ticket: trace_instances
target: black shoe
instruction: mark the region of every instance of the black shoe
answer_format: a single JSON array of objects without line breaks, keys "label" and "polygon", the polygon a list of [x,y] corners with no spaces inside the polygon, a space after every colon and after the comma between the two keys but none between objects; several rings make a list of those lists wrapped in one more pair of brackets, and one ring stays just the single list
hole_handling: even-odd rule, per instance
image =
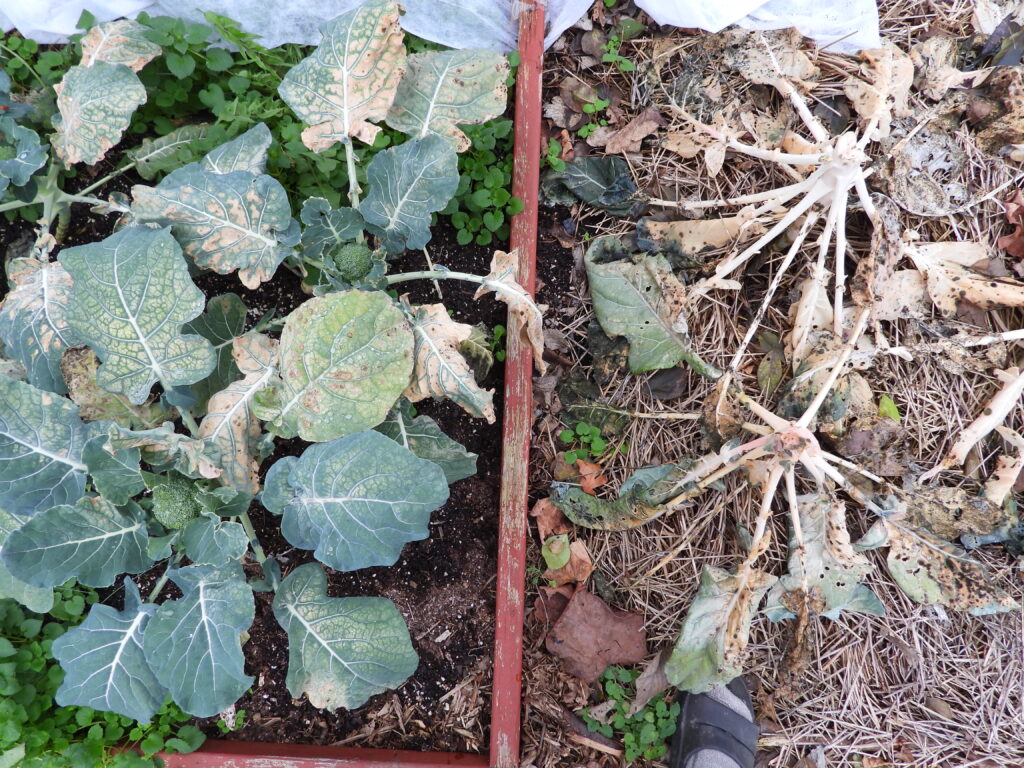
[{"label": "black shoe", "polygon": [[[680,701],[681,706],[679,719],[669,756],[669,768],[687,768],[689,760],[702,749],[716,751],[731,759],[741,768],[753,768],[755,761],[757,741],[760,730],[757,725],[706,694],[694,694],[684,693]],[[737,677],[725,687],[742,702],[753,718],[753,708],[747,687],[742,677]]]}]

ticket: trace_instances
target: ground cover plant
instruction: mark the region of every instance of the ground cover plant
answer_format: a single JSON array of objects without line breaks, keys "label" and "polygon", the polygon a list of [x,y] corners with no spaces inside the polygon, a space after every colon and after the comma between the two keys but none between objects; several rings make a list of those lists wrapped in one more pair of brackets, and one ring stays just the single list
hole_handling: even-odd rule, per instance
[{"label": "ground cover plant", "polygon": [[[540,311],[516,280],[517,256],[497,250],[486,276],[455,272],[438,265],[403,274],[388,274],[389,258],[427,246],[433,214],[445,209],[460,188],[459,155],[473,146],[462,127],[485,124],[506,110],[506,57],[484,50],[406,52],[396,2],[372,0],[324,25],[322,44],[281,76],[276,109],[292,111],[304,126],[299,139],[312,152],[338,151],[346,169],[345,207],[321,196],[294,201],[269,168],[272,131],[261,122],[194,159],[177,151],[197,138],[196,125],[184,125],[125,151],[135,168],[170,171],[155,185],[135,184],[128,195],[91,196],[101,182],[71,195],[58,187],[58,166],[94,165],[123,140],[136,109],[149,98],[143,80],[149,62],[159,59],[185,77],[203,35],[192,27],[153,20],[108,22],[91,28],[81,39],[81,58],[57,84],[50,152],[36,131],[18,121],[31,113],[8,98],[1,131],[11,151],[0,171],[11,186],[1,209],[40,207],[39,228],[28,253],[7,265],[11,289],[0,308],[0,333],[5,359],[0,384],[0,504],[4,522],[0,547],[3,593],[23,603],[47,601],[54,587],[72,578],[89,587],[108,588],[123,574],[123,607],[98,604],[52,648],[65,673],[55,700],[149,722],[168,698],[188,714],[207,718],[229,709],[251,685],[242,648],[254,614],[253,590],[274,592],[273,614],[289,637],[288,690],[322,708],[351,708],[408,679],[418,662],[399,609],[385,597],[328,597],[325,566],[339,572],[395,563],[405,543],[427,537],[430,514],[448,499],[448,484],[475,473],[475,458],[411,405],[428,397],[451,399],[474,417],[495,421],[492,392],[479,386],[473,372],[480,329],[454,321],[442,304],[416,305],[390,288],[408,280],[466,280],[509,306],[543,371]],[[301,270],[312,297],[284,318],[265,317],[246,333],[246,306],[235,293],[205,298],[192,277],[206,271],[235,276],[249,289],[272,281],[278,269]],[[287,571],[263,551],[248,514],[254,499],[279,518],[283,538],[317,559]],[[119,217],[114,233],[98,242],[57,249],[64,218],[78,202]],[[280,457],[261,480],[260,465],[280,437],[310,443],[299,455]],[[381,122],[406,139],[379,151],[363,168],[357,146],[372,146],[382,131]],[[164,567],[147,595],[130,576]],[[247,579],[242,562],[259,563],[261,577]],[[161,594],[173,582],[181,596]]]}]

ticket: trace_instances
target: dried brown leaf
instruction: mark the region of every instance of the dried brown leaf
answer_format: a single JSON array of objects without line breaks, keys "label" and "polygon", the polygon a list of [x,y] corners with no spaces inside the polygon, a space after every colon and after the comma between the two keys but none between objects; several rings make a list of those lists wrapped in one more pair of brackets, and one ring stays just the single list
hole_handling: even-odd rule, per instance
[{"label": "dried brown leaf", "polygon": [[576,462],[580,477],[580,484],[583,491],[588,494],[595,495],[596,489],[607,483],[607,479],[603,472],[603,468],[598,464],[578,459]]},{"label": "dried brown leaf", "polygon": [[642,662],[647,657],[646,640],[642,616],[612,609],[600,598],[581,588],[577,590],[546,639],[546,647],[551,654],[560,659],[566,671],[588,683],[595,682],[609,664],[633,664]]},{"label": "dried brown leaf", "polygon": [[638,225],[639,232],[653,241],[657,250],[675,249],[684,254],[696,254],[708,248],[719,248],[737,243],[741,238],[745,239],[762,234],[764,230],[763,226],[751,216],[751,210],[745,210],[734,216],[716,219],[688,220],[662,222],[644,218]]},{"label": "dried brown leaf", "polygon": [[590,556],[583,541],[575,539],[569,546],[569,562],[560,569],[549,569],[543,574],[544,578],[558,586],[571,583],[577,583],[582,584],[595,570]]},{"label": "dried brown leaf", "polygon": [[908,245],[905,251],[915,265],[924,275],[929,296],[939,311],[946,317],[956,317],[958,301],[966,301],[982,309],[1010,308],[1024,306],[1024,283],[1009,277],[994,277],[984,274],[973,268],[977,264],[988,259],[991,255],[987,246],[978,242],[964,241]]},{"label": "dried brown leaf", "polygon": [[507,304],[509,309],[509,314],[517,319],[520,331],[520,342],[532,348],[535,366],[542,375],[546,370],[546,365],[543,359],[544,343],[542,312],[531,296],[516,280],[518,269],[518,255],[516,251],[509,253],[499,250],[494,253],[486,281],[476,292],[473,298],[478,298],[485,294],[494,291],[497,299]]},{"label": "dried brown leaf", "polygon": [[665,123],[658,110],[653,107],[648,107],[610,137],[605,147],[606,153],[611,154],[621,154],[640,151],[643,139],[656,132]]},{"label": "dried brown leaf", "polygon": [[550,536],[572,532],[572,526],[562,512],[550,499],[542,498],[535,503],[529,514],[536,519],[538,535],[541,542],[546,541]]},{"label": "dried brown leaf", "polygon": [[910,114],[908,99],[914,76],[914,66],[909,56],[894,45],[888,44],[881,48],[861,51],[861,77],[848,77],[843,90],[862,119],[862,126],[874,126],[871,136],[872,141],[889,137],[893,117],[904,117]]}]

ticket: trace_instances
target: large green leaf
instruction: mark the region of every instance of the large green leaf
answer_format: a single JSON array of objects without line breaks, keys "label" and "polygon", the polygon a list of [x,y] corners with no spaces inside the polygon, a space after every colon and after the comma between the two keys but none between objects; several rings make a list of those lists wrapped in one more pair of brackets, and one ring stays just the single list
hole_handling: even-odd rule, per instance
[{"label": "large green leaf", "polygon": [[483,49],[465,49],[422,53],[408,56],[406,71],[399,85],[397,94],[386,119],[388,126],[419,139],[432,133],[443,136],[461,153],[470,147],[470,139],[455,126],[482,123],[504,113],[506,105],[506,81],[509,69],[506,57],[494,51]]},{"label": "large green leaf", "polygon": [[[846,525],[844,504],[815,493],[797,497],[803,547],[799,547],[793,530],[790,537],[789,571],[769,591],[765,611],[773,620],[796,617],[805,599],[810,611],[836,620],[842,610],[857,610],[874,598],[875,613],[884,613],[884,607],[867,587],[859,583],[874,569],[868,559],[853,549]],[[804,593],[804,579],[810,594]]]},{"label": "large green leaf", "polygon": [[82,450],[88,436],[74,404],[65,399],[4,376],[0,376],[0,507],[15,515],[31,515],[57,505],[75,503],[84,493],[87,467],[82,460]]},{"label": "large green leaf", "polygon": [[141,573],[153,564],[147,553],[147,534],[145,517],[140,507],[132,502],[120,509],[101,497],[82,497],[75,506],[58,505],[36,515],[10,535],[3,549],[2,556],[4,564],[15,577],[29,584],[40,587],[53,587],[73,578],[88,586],[107,587],[123,572]]},{"label": "large green leaf", "polygon": [[701,578],[700,587],[683,623],[680,634],[665,667],[666,676],[672,685],[692,693],[702,693],[726,684],[741,674],[751,622],[763,595],[776,580],[775,576],[750,568],[745,579],[715,567],[705,566]]},{"label": "large green leaf", "polygon": [[242,335],[246,322],[247,309],[243,301],[236,294],[228,293],[210,299],[203,314],[183,327],[186,332],[198,334],[209,341],[217,355],[216,366],[207,378],[193,384],[191,388],[197,402],[193,411],[204,412],[210,397],[241,376],[232,354],[233,342],[236,337]]},{"label": "large green leaf", "polygon": [[57,132],[51,140],[58,156],[68,168],[76,162],[96,163],[116,144],[127,127],[136,108],[147,101],[146,91],[138,76],[127,66],[97,60],[89,66],[73,66],[65,75],[60,84],[56,85],[58,114],[52,118]]},{"label": "large green leaf", "polygon": [[301,237],[302,252],[305,256],[317,259],[356,239],[362,231],[364,224],[362,217],[357,210],[350,208],[332,209],[328,201],[323,198],[314,197],[306,200],[303,204],[299,217],[304,225]]},{"label": "large green leaf", "polygon": [[236,522],[221,520],[216,515],[203,514],[186,524],[182,532],[182,543],[189,560],[196,565],[226,566],[232,561],[240,560],[248,550],[249,540],[242,525]]},{"label": "large green leaf", "polygon": [[467,451],[464,446],[443,433],[434,419],[424,415],[413,416],[413,407],[409,401],[403,398],[388,415],[384,422],[376,427],[378,431],[394,440],[419,457],[431,461],[441,467],[449,484],[476,475],[477,454]]},{"label": "large green leaf", "polygon": [[48,158],[48,152],[41,144],[38,134],[27,127],[19,125],[10,117],[6,115],[0,119],[0,193],[4,192],[10,185],[24,186],[36,171],[45,165]]},{"label": "large green leaf", "polygon": [[421,139],[414,139],[376,154],[367,167],[368,194],[359,207],[370,231],[382,238],[383,246],[388,253],[400,253],[407,249],[422,249],[430,239],[431,214],[444,208],[457,191],[459,180],[457,155],[449,142],[439,136],[431,135]]},{"label": "large green leaf", "polygon": [[401,312],[384,293],[352,290],[312,298],[289,315],[281,336],[279,366],[282,382],[256,396],[256,414],[268,423],[269,431],[284,437],[299,436],[308,441],[322,442],[373,427],[381,422],[408,384],[412,370],[412,333]]},{"label": "large green leaf", "polygon": [[279,86],[279,95],[309,127],[302,133],[302,141],[312,150],[320,152],[338,141],[350,141],[350,137],[356,137],[369,144],[373,142],[380,128],[372,123],[384,119],[394,99],[406,58],[402,32],[399,26],[399,6],[392,0],[371,0],[343,14],[320,27],[324,38],[317,49],[288,72]]},{"label": "large green leaf", "polygon": [[107,450],[108,435],[101,432],[88,440],[83,448],[82,459],[86,465],[95,490],[114,505],[125,505],[130,499],[145,490],[145,485],[140,469],[141,451],[137,448],[124,449],[115,453]]},{"label": "large green leaf", "polygon": [[205,138],[210,130],[210,125],[205,123],[183,125],[162,136],[144,139],[140,146],[126,151],[125,155],[136,164],[134,169],[143,179],[152,180],[157,174],[174,170],[193,160],[196,154],[192,146]]},{"label": "large green leaf", "polygon": [[215,366],[215,354],[208,341],[198,336],[180,334],[181,325],[202,313],[204,296],[192,282],[182,252],[168,230],[131,227],[112,234],[103,241],[64,250],[60,255],[61,262],[74,281],[69,301],[68,322],[81,339],[95,350],[102,363],[97,374],[97,383],[108,390],[126,395],[131,403],[138,405],[146,401],[153,383],[159,382],[166,388],[194,383],[206,377]]},{"label": "large green leaf", "polygon": [[604,331],[610,336],[625,336],[629,342],[629,365],[634,373],[673,367],[684,361],[702,375],[714,378],[720,375],[719,371],[703,362],[693,351],[684,312],[685,288],[675,276],[666,258],[660,255],[641,255],[635,260],[625,256],[618,239],[606,236],[595,241],[587,251],[584,259],[595,313]]},{"label": "large green leaf", "polygon": [[265,123],[260,122],[236,138],[221,145],[210,151],[201,162],[201,169],[215,173],[225,174],[237,171],[247,171],[254,174],[262,174],[265,170],[268,149],[272,140],[271,133]]},{"label": "large green leaf", "polygon": [[323,569],[318,563],[307,563],[297,568],[284,579],[273,601],[274,616],[289,635],[289,655],[287,685],[292,696],[297,698],[305,694],[315,707],[331,709],[360,707],[373,695],[398,687],[416,670],[418,659],[404,620],[392,601],[377,597],[330,598],[326,593],[327,580]]},{"label": "large green leaf", "polygon": [[329,442],[309,446],[297,461],[286,462],[287,477],[267,475],[267,483],[275,485],[270,494],[264,494],[263,501],[272,512],[283,514],[282,533],[293,546],[313,550],[317,559],[336,570],[348,571],[366,567],[394,564],[406,542],[428,537],[428,524],[431,512],[444,504],[448,497],[448,486],[442,471],[436,464],[417,457],[394,441],[375,431],[369,430]]},{"label": "large green leaf", "polygon": [[260,334],[248,334],[234,340],[234,354],[237,365],[244,377],[234,382],[210,398],[206,416],[201,423],[197,436],[214,444],[222,459],[221,466],[223,470],[221,481],[226,485],[254,496],[259,491],[257,449],[263,431],[253,409],[255,395],[277,377],[277,341]]},{"label": "large green leaf", "polygon": [[117,394],[104,389],[97,384],[98,360],[94,351],[87,347],[75,347],[65,351],[61,364],[61,371],[68,388],[70,399],[79,406],[79,416],[86,422],[109,420],[130,428],[151,428],[170,418],[169,412],[151,397],[141,405],[133,405],[126,396]]},{"label": "large green leaf", "polygon": [[225,567],[193,566],[171,570],[170,579],[181,589],[183,597],[160,604],[144,633],[143,648],[158,681],[171,692],[174,701],[184,710],[197,717],[212,717],[232,704],[252,685],[253,678],[245,674],[241,635],[251,626],[255,610],[253,595],[238,562]]},{"label": "large green leaf", "polygon": [[421,305],[409,311],[415,340],[413,379],[404,395],[414,403],[428,397],[451,399],[472,415],[494,422],[493,390],[485,390],[478,386],[472,368],[459,351],[460,344],[471,336],[472,326],[455,322],[442,304]]},{"label": "large green leaf", "polygon": [[133,580],[126,578],[124,582],[124,605],[121,611],[104,604],[93,605],[83,623],[54,640],[51,652],[64,671],[64,680],[54,696],[60,706],[78,706],[117,713],[145,724],[149,722],[166,699],[167,689],[159,683],[146,660],[142,644],[144,632],[157,606],[142,601],[138,588]]},{"label": "large green leaf", "polygon": [[67,303],[72,283],[71,278],[60,264],[43,262],[34,258],[14,259],[8,266],[7,276],[14,284],[0,306],[0,336],[6,356],[18,361],[25,367],[29,383],[39,388],[62,394],[68,392],[59,366],[64,350],[80,342],[67,322]]},{"label": "large green leaf", "polygon": [[48,588],[35,587],[15,577],[4,565],[2,556],[3,548],[9,536],[22,525],[24,521],[0,508],[0,600],[10,598],[20,603],[30,610],[39,613],[46,613],[53,607],[53,590]]},{"label": "large green leaf", "polygon": [[264,174],[255,175],[247,171],[218,173],[202,169],[199,164],[192,163],[169,174],[155,187],[136,185],[132,190],[133,200],[132,211],[140,221],[169,225],[186,253],[201,267],[223,274],[238,271],[239,278],[247,288],[254,289],[272,277],[278,266],[298,240],[298,225],[293,221],[285,190],[275,179]]}]

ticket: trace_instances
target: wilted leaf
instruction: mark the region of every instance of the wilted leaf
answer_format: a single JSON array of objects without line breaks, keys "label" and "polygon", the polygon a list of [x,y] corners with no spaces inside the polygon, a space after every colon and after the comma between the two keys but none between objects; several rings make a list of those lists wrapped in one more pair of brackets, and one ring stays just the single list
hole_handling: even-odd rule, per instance
[{"label": "wilted leaf", "polygon": [[423,415],[413,416],[413,407],[409,401],[403,398],[391,411],[386,419],[374,429],[394,440],[417,456],[431,461],[441,467],[449,484],[475,475],[477,470],[477,454],[467,451],[464,446],[443,433],[432,417]]},{"label": "wilted leaf", "polygon": [[646,639],[642,616],[612,609],[598,597],[583,589],[577,589],[556,623],[549,632],[545,643],[548,651],[560,660],[567,672],[589,683],[596,681],[609,664],[633,664],[641,662],[647,656]]},{"label": "wilted leaf", "polygon": [[200,337],[180,335],[181,325],[201,314],[204,296],[192,282],[179,248],[167,229],[131,228],[119,231],[100,242],[62,250],[59,259],[74,281],[68,301],[67,321],[79,338],[92,347],[103,364],[98,368],[97,383],[110,391],[126,395],[132,404],[144,404],[154,382],[167,388],[194,383],[206,377],[215,366],[215,355],[209,343]]},{"label": "wilted leaf", "polygon": [[220,174],[226,174],[238,171],[246,171],[253,174],[262,174],[265,170],[268,149],[272,141],[271,130],[261,121],[234,139],[224,143],[209,152],[200,163],[202,170]]},{"label": "wilted leaf", "polygon": [[332,710],[339,708],[354,709],[363,705],[371,696],[399,686],[416,671],[418,660],[405,622],[392,600],[376,597],[331,598],[326,595],[327,581],[323,568],[317,563],[308,563],[298,567],[287,576],[277,591],[273,604],[274,615],[289,635],[288,690],[296,698],[306,695],[313,706]]},{"label": "wilted leaf", "polygon": [[758,224],[746,213],[741,213],[735,216],[714,219],[661,222],[650,219],[643,219],[638,222],[638,244],[646,250],[677,254],[696,255],[707,249],[737,244],[738,238],[747,238],[763,233],[763,227]]},{"label": "wilted leaf", "polygon": [[740,576],[712,566],[704,566],[699,590],[686,615],[678,638],[666,666],[666,674],[670,683],[680,689],[692,693],[703,693],[726,684],[741,674],[752,619],[764,594],[776,581],[776,577],[752,568]]},{"label": "wilted leaf", "polygon": [[33,586],[17,578],[4,566],[2,556],[3,548],[10,535],[23,524],[23,520],[0,508],[0,599],[12,599],[23,605],[31,611],[38,613],[48,613],[53,605],[53,590],[49,588],[42,588]]},{"label": "wilted leaf", "polygon": [[384,293],[353,290],[312,298],[290,314],[281,335],[279,368],[282,381],[256,397],[256,414],[266,422],[273,433],[285,437],[300,436],[305,440],[320,442],[374,427],[382,421],[409,383],[413,368],[413,334],[401,312]]},{"label": "wilted leaf", "polygon": [[144,404],[134,405],[124,396],[103,389],[97,385],[97,371],[99,363],[94,352],[89,347],[74,347],[65,351],[61,364],[61,370],[68,387],[70,399],[79,406],[79,417],[86,422],[110,420],[129,428],[153,428],[169,418],[168,412],[150,396]]},{"label": "wilted leaf", "polygon": [[413,333],[415,339],[413,380],[403,394],[413,403],[431,397],[451,399],[469,413],[493,423],[495,416],[492,400],[494,390],[483,390],[478,386],[471,367],[458,351],[459,344],[469,337],[473,327],[453,321],[442,303],[410,308]]},{"label": "wilted leaf", "polygon": [[684,312],[685,289],[675,276],[667,260],[661,255],[646,255],[627,258],[618,239],[606,236],[593,242],[584,257],[595,313],[605,332],[612,336],[625,336],[630,342],[629,361],[633,373],[672,367],[684,361],[702,375],[716,379],[720,372],[703,362],[693,351]]},{"label": "wilted leaf", "polygon": [[470,141],[456,125],[479,124],[503,114],[506,104],[506,83],[509,67],[505,56],[490,50],[472,49],[433,51],[409,56],[406,61],[407,66],[386,119],[388,126],[417,139],[433,133],[443,136],[453,144],[458,153],[469,149]]},{"label": "wilted leaf", "polygon": [[219,455],[215,452],[215,446],[203,440],[192,438],[174,431],[173,423],[167,422],[160,426],[149,430],[134,431],[112,424],[105,448],[112,453],[136,447],[141,449],[144,460],[158,470],[172,465],[178,471],[192,478],[202,477],[209,478],[219,477],[222,472],[219,466]]},{"label": "wilted leaf", "polygon": [[546,172],[541,183],[541,190],[549,204],[572,205],[577,199],[598,207],[613,215],[624,216],[630,212],[636,203],[637,188],[627,163],[623,158],[611,156],[591,156],[577,158],[566,163],[565,170]]},{"label": "wilted leaf", "polygon": [[131,19],[121,19],[99,24],[91,28],[81,41],[82,51],[81,66],[88,67],[100,61],[123,65],[135,72],[139,71],[149,62],[162,53],[162,48],[144,37],[148,28]]},{"label": "wilted leaf", "polygon": [[183,597],[161,603],[144,632],[143,649],[156,678],[169,690],[174,701],[185,711],[197,717],[212,717],[237,701],[253,682],[253,678],[244,673],[245,660],[241,646],[241,634],[250,628],[255,612],[253,595],[238,562],[227,567],[195,566],[171,569],[170,578],[182,591]]},{"label": "wilted leaf", "polygon": [[301,247],[304,255],[317,259],[349,242],[355,240],[363,230],[364,222],[359,212],[351,208],[332,209],[327,199],[314,197],[304,201],[299,217],[304,225],[301,237]]},{"label": "wilted leaf", "polygon": [[10,572],[20,580],[37,587],[53,587],[73,578],[83,585],[94,587],[109,587],[121,573],[142,573],[153,564],[147,553],[146,520],[140,507],[132,502],[120,510],[101,497],[82,497],[75,506],[63,505],[54,506],[34,516],[7,539],[2,552],[4,564]]},{"label": "wilted leaf", "polygon": [[908,55],[890,43],[881,48],[861,50],[861,77],[849,77],[844,86],[844,91],[861,118],[862,127],[874,125],[871,140],[880,140],[889,137],[893,117],[907,117],[911,112],[908,103],[909,94],[914,78],[914,66]]},{"label": "wilted leaf", "polygon": [[768,331],[762,331],[757,337],[759,345],[764,352],[764,356],[758,366],[757,371],[757,382],[762,392],[769,397],[773,394],[780,384],[785,373],[785,352],[783,344],[776,335]]},{"label": "wilted leaf", "polygon": [[982,70],[963,72],[954,66],[958,57],[958,40],[938,33],[911,48],[910,56],[917,71],[917,90],[926,97],[935,101],[941,100],[949,89],[979,84],[985,80],[991,70]]},{"label": "wilted leaf", "polygon": [[192,411],[200,413],[205,412],[209,398],[242,376],[232,357],[233,340],[242,334],[245,328],[247,309],[243,301],[236,294],[230,293],[210,298],[203,314],[183,326],[183,330],[189,333],[197,334],[208,340],[216,353],[216,364],[209,376],[190,386],[197,402]]},{"label": "wilted leaf", "polygon": [[375,431],[369,430],[325,443],[313,444],[298,459],[287,457],[275,463],[266,476],[262,503],[273,513],[283,515],[281,531],[293,546],[313,550],[317,559],[335,570],[346,571],[381,565],[393,565],[405,543],[427,538],[430,513],[445,503],[448,497],[448,485],[440,468],[434,463],[417,457],[394,441]]},{"label": "wilted leaf", "polygon": [[33,257],[12,260],[7,266],[7,276],[14,284],[0,306],[0,336],[6,355],[20,362],[25,368],[29,383],[36,387],[61,394],[66,393],[67,389],[60,368],[61,358],[66,349],[80,342],[67,320],[67,304],[72,282],[71,278],[60,264],[42,262]]},{"label": "wilted leaf", "polygon": [[628,711],[628,715],[632,716],[643,710],[653,698],[668,688],[669,683],[665,672],[665,668],[671,649],[665,648],[650,659],[645,665],[635,684],[636,695]]},{"label": "wilted leaf", "polygon": [[459,180],[457,155],[447,140],[435,135],[428,135],[379,152],[371,160],[366,170],[369,192],[358,208],[370,231],[382,239],[384,250],[393,254],[409,249],[422,249],[430,239],[431,214],[444,208],[456,192]]},{"label": "wilted leaf", "polygon": [[535,503],[529,514],[536,519],[537,529],[540,541],[544,542],[552,535],[565,534],[572,530],[571,526],[559,508],[547,498],[542,498]]},{"label": "wilted leaf", "polygon": [[137,185],[132,188],[132,213],[141,221],[170,226],[185,252],[201,267],[225,274],[238,270],[238,277],[247,288],[254,289],[271,278],[278,266],[298,240],[298,226],[293,220],[285,191],[278,181],[264,174],[255,175],[247,171],[217,173],[203,169],[197,164],[190,164],[169,174],[155,187]]},{"label": "wilted leaf", "polygon": [[85,426],[78,416],[78,408],[68,400],[6,377],[0,377],[0,496],[3,500],[3,509],[10,514],[29,516],[57,505],[73,504],[84,494],[87,468],[82,459],[82,449],[88,437]]},{"label": "wilted leaf", "polygon": [[52,140],[58,158],[69,168],[76,162],[97,163],[119,141],[137,107],[147,101],[146,91],[137,75],[127,67],[98,60],[89,67],[75,66],[68,70],[61,82],[56,86],[58,114],[52,118],[57,131]]},{"label": "wilted leaf", "polygon": [[210,131],[210,125],[205,123],[183,125],[162,136],[145,138],[138,147],[126,150],[125,155],[135,163],[135,170],[144,180],[151,180],[160,173],[171,171],[180,167],[191,161],[196,156],[192,146],[204,140]]},{"label": "wilted leaf", "polygon": [[234,339],[233,353],[236,363],[244,378],[234,382],[210,398],[205,416],[196,436],[215,444],[222,461],[221,483],[253,496],[259,491],[257,451],[262,429],[253,409],[255,394],[267,387],[276,375],[277,341],[261,334],[248,334]]},{"label": "wilted leaf", "polygon": [[371,145],[380,129],[371,123],[384,119],[392,103],[405,68],[406,55],[399,20],[399,5],[391,0],[371,0],[322,25],[323,40],[313,53],[287,72],[278,89],[280,96],[309,127],[303,131],[302,140],[313,151],[322,151],[338,141],[347,141],[354,136]]},{"label": "wilted leaf", "polygon": [[534,363],[542,376],[546,370],[546,365],[543,359],[544,343],[543,317],[540,308],[536,305],[531,296],[517,281],[519,262],[517,250],[509,253],[499,250],[494,252],[486,280],[476,291],[474,299],[494,291],[497,299],[507,304],[509,308],[509,313],[517,318],[519,322],[521,342],[531,348],[533,352]]},{"label": "wilted leaf", "polygon": [[54,640],[51,652],[64,671],[64,679],[54,697],[61,707],[78,706],[106,712],[115,712],[146,725],[163,704],[168,691],[156,679],[145,657],[142,644],[143,634],[157,606],[142,601],[138,588],[133,580],[126,578],[124,582],[124,606],[121,611],[104,604],[93,604],[85,621]]}]

